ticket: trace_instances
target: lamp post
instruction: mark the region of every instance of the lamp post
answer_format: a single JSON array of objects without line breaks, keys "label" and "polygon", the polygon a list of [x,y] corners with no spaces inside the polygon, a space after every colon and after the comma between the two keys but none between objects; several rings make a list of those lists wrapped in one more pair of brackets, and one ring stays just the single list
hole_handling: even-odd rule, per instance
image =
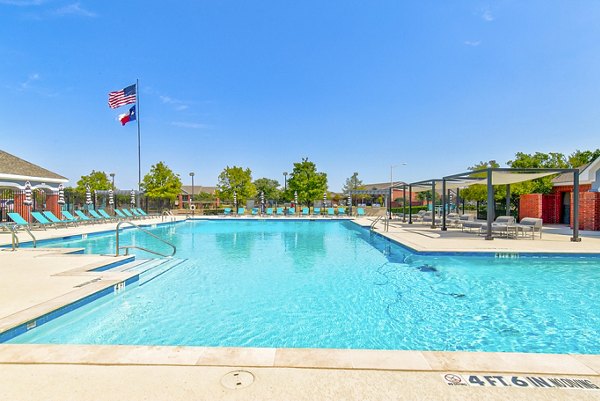
[{"label": "lamp post", "polygon": [[283,172],[284,180],[284,191],[288,190],[287,189],[287,178],[288,172]]},{"label": "lamp post", "polygon": [[112,182],[112,187],[113,191],[115,190],[115,186],[114,182],[115,178],[113,177],[115,177],[115,173],[111,173],[108,175],[110,175]]},{"label": "lamp post", "polygon": [[[393,169],[399,166],[397,165],[391,165],[390,168],[390,187],[389,196],[388,209],[389,217],[391,220],[392,214],[392,208],[393,194],[394,188],[393,190],[394,185],[393,178]],[[405,166],[406,164],[407,163],[402,163],[399,165]]]},{"label": "lamp post", "polygon": [[193,209],[192,207],[193,205],[194,187],[194,178],[195,174],[194,172],[190,172],[189,174],[191,178],[192,182],[192,189],[190,201],[190,205],[189,206],[191,210],[192,208],[192,215],[194,215],[195,210],[195,206]]}]

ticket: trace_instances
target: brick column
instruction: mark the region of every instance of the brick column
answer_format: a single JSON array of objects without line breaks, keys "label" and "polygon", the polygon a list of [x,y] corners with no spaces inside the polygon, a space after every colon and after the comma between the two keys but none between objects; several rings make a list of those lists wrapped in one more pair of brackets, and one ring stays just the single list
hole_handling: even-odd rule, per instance
[{"label": "brick column", "polygon": [[46,210],[50,211],[59,218],[62,218],[60,211],[61,211],[60,205],[58,203],[58,193],[52,193],[46,195]]}]

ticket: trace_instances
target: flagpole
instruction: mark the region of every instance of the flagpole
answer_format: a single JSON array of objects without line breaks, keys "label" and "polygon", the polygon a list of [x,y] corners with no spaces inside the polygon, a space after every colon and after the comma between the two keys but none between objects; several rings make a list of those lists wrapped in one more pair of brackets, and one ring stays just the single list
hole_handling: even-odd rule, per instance
[{"label": "flagpole", "polygon": [[137,123],[138,145],[138,191],[141,191],[141,145],[140,124],[140,115],[139,100],[140,96],[139,85],[139,79],[136,79],[136,117]]}]

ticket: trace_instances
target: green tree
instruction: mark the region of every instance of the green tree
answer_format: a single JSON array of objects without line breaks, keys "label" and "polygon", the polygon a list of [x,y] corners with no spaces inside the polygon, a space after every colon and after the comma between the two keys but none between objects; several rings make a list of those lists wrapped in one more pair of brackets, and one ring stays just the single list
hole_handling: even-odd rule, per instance
[{"label": "green tree", "polygon": [[89,187],[92,192],[98,190],[107,190],[111,188],[111,182],[105,172],[101,171],[97,171],[93,170],[89,175],[85,176],[81,176],[80,181],[79,179],[76,186],[75,191],[83,195],[86,191],[86,188],[89,184]]},{"label": "green tree", "polygon": [[[487,201],[487,185],[483,184],[476,184],[460,190],[460,197],[468,201],[476,201],[480,202]],[[468,167],[468,170],[474,171],[489,168],[496,168],[500,166],[498,162],[494,160],[491,160],[487,162],[482,161],[472,166]],[[501,199],[506,193],[504,187],[495,187],[495,199]],[[480,174],[475,174],[475,177],[486,177],[485,172]]]},{"label": "green tree", "polygon": [[[515,159],[508,161],[508,165],[513,168],[569,168],[569,164],[566,158],[563,154],[554,152],[546,153],[537,152],[534,154],[528,154],[520,152],[515,154]],[[511,193],[514,195],[533,193],[539,193],[546,194],[552,192],[552,179],[554,175],[533,180],[511,185]]]},{"label": "green tree", "polygon": [[144,176],[141,186],[147,197],[155,199],[167,199],[172,202],[181,192],[182,183],[179,175],[174,173],[165,163],[159,162],[151,167],[150,172]]},{"label": "green tree", "polygon": [[346,179],[345,183],[342,189],[344,193],[346,193],[350,190],[357,190],[363,187],[363,182],[358,177],[358,172],[354,172],[352,176]]},{"label": "green tree", "polygon": [[576,168],[591,162],[599,157],[600,157],[600,149],[596,149],[595,151],[588,151],[590,150],[583,151],[577,150],[568,156],[568,163],[570,167]]},{"label": "green tree", "polygon": [[264,192],[265,200],[279,200],[281,196],[281,192],[279,189],[279,183],[277,180],[265,178],[259,178],[254,181],[254,185],[256,189],[257,196],[260,196],[260,192]]},{"label": "green tree", "polygon": [[310,205],[315,200],[322,199],[325,191],[327,191],[327,174],[322,172],[317,172],[317,168],[315,163],[309,161],[308,158],[303,158],[301,162],[297,163],[294,163],[294,167],[289,179],[288,180],[288,189],[286,195],[287,199],[294,199],[294,192],[298,193],[299,202],[303,204]]},{"label": "green tree", "polygon": [[236,195],[238,204],[244,204],[248,199],[252,199],[256,193],[256,189],[252,181],[251,169],[247,168],[245,169],[235,166],[231,167],[227,166],[220,174],[218,178],[217,193],[221,199],[229,199],[233,200],[233,193],[236,192]]}]

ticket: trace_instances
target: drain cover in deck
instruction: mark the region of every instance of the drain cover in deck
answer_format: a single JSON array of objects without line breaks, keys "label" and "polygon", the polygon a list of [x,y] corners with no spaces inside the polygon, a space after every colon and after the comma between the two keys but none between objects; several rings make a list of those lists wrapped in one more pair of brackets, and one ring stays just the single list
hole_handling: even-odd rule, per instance
[{"label": "drain cover in deck", "polygon": [[241,370],[230,372],[223,376],[221,380],[221,384],[225,387],[229,389],[238,389],[245,388],[251,385],[254,381],[254,375],[250,372]]}]

